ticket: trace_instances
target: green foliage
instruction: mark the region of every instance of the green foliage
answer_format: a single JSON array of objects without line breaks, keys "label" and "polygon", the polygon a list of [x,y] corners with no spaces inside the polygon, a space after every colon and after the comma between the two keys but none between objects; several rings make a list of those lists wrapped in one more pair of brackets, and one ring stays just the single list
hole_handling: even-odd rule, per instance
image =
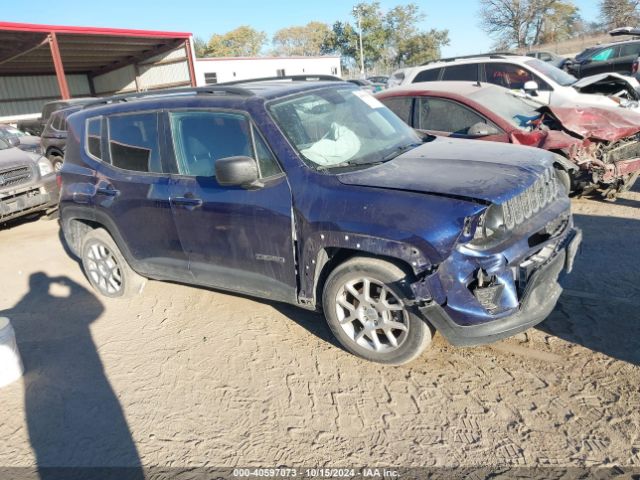
[{"label": "green foliage", "polygon": [[306,55],[310,56],[319,55],[323,52],[323,47],[330,36],[332,32],[326,24],[319,22],[311,22],[304,26],[294,26],[278,30],[273,37],[274,52],[278,55],[290,56],[295,55]]},{"label": "green foliage", "polygon": [[418,26],[425,17],[415,3],[396,6],[385,13],[381,10],[379,2],[361,3],[354,6],[353,11],[354,23],[335,22],[324,48],[324,53],[340,53],[345,64],[360,66],[359,32],[361,27],[365,68],[371,68],[374,64],[383,65],[390,68],[423,62],[439,57],[441,47],[449,43],[448,32],[444,30],[421,31]]},{"label": "green foliage", "polygon": [[255,56],[259,54],[267,39],[266,33],[254,29],[248,26],[241,26],[233,30],[224,34],[215,34],[210,38],[207,49],[207,56],[220,57],[230,57]]}]

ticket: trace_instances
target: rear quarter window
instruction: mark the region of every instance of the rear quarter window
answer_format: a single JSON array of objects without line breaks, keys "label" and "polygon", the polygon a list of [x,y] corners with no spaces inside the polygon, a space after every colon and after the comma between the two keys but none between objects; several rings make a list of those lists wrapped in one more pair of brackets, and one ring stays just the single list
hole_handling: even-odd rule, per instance
[{"label": "rear quarter window", "polygon": [[435,68],[433,69],[423,70],[417,74],[412,83],[424,82],[431,81],[438,81],[442,68]]}]

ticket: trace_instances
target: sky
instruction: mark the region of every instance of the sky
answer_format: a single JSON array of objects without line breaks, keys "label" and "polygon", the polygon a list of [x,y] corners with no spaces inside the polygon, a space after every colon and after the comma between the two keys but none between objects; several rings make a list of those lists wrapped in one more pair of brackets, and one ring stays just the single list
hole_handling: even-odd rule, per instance
[{"label": "sky", "polygon": [[[109,27],[189,32],[206,39],[213,33],[223,33],[242,25],[249,25],[272,36],[278,29],[295,25],[303,25],[311,21],[318,21],[331,24],[335,21],[352,21],[351,8],[360,0],[323,0],[319,1],[301,0],[266,1],[262,0],[237,0],[233,1],[193,0],[186,1],[112,0],[96,2],[84,0],[28,0],[28,8],[17,8],[3,9],[0,21],[46,24]],[[475,0],[414,0],[426,15],[421,27],[426,30],[432,28],[449,30],[450,45],[442,49],[443,57],[476,53],[490,50],[493,41],[479,27],[479,2]],[[598,0],[574,0],[574,4],[579,7],[583,18],[588,21],[598,21]],[[401,0],[381,0],[381,8],[386,9],[409,2]]]}]

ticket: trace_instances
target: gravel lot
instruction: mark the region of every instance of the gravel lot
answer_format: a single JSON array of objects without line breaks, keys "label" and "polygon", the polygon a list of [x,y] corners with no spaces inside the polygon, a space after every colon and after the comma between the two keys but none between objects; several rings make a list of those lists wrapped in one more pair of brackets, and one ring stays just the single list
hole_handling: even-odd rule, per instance
[{"label": "gravel lot", "polygon": [[59,241],[57,222],[28,221],[0,230],[0,314],[11,317],[26,370],[25,378],[0,391],[0,465],[7,466],[189,466],[470,466],[483,465],[640,466],[640,281],[640,189],[611,204],[594,199],[574,200],[575,219],[585,234],[582,254],[556,310],[540,327],[495,345],[466,349],[452,348],[438,335],[431,349],[413,364],[398,368],[382,367],[359,360],[338,348],[320,316],[293,307],[179,285],[149,281],[143,295],[129,302],[107,300],[94,296],[77,263],[66,255]]}]

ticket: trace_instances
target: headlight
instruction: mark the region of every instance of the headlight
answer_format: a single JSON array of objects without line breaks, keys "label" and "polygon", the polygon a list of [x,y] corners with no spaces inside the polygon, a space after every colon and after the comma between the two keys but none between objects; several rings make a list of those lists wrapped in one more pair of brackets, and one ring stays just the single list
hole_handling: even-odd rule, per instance
[{"label": "headlight", "polygon": [[53,168],[51,163],[47,158],[43,157],[37,162],[40,173],[41,176],[45,176],[53,172]]},{"label": "headlight", "polygon": [[501,205],[491,205],[476,219],[475,226],[476,226],[471,243],[475,246],[486,246],[486,244],[502,237],[510,229],[505,219],[505,211]]}]

